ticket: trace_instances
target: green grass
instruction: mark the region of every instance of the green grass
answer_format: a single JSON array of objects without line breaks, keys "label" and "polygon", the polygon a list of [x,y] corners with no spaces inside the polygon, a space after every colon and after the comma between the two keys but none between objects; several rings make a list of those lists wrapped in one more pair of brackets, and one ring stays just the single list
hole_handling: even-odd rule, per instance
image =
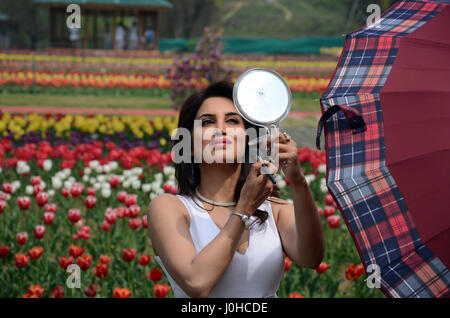
[{"label": "green grass", "polygon": [[[5,106],[22,106],[68,108],[99,108],[122,109],[126,108],[133,109],[170,109],[172,103],[169,97],[147,96],[143,96],[137,95],[133,96],[93,95],[77,95],[38,94],[14,93],[6,93],[4,92],[0,94],[0,105]],[[319,99],[320,93],[305,94],[303,93],[294,93],[292,111],[303,111],[307,112],[314,111],[320,111]]]}]

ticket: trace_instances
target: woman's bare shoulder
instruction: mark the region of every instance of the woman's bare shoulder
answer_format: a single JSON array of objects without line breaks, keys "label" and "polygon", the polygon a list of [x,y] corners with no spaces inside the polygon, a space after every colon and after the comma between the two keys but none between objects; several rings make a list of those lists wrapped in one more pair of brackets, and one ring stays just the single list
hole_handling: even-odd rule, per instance
[{"label": "woman's bare shoulder", "polygon": [[[163,215],[166,217],[175,217],[180,215],[187,216],[189,215],[182,201],[175,195],[167,193],[159,195],[153,199],[150,203],[148,212],[150,217],[158,217],[159,215]],[[172,213],[167,213],[169,211]]]},{"label": "woman's bare shoulder", "polygon": [[278,225],[278,219],[280,212],[282,209],[293,205],[287,201],[278,197],[270,197],[270,202],[272,210],[273,215],[276,222]]}]

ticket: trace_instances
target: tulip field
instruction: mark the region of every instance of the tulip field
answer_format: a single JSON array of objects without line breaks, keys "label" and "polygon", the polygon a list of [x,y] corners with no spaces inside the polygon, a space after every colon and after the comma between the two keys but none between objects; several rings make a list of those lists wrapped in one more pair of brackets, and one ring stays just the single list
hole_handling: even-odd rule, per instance
[{"label": "tulip field", "polygon": [[[177,127],[178,117],[151,117],[124,115],[63,115],[55,113],[0,113],[0,297],[42,297],[46,298],[75,297],[174,297],[168,279],[155,260],[148,233],[147,209],[152,199],[163,193],[178,193],[171,153],[171,135]],[[206,64],[191,65],[175,53],[91,51],[87,54],[61,50],[32,51],[0,51],[0,106],[6,106],[1,98],[10,94],[23,99],[23,105],[36,102],[33,96],[57,96],[68,99],[74,96],[101,95],[96,100],[109,96],[127,95],[142,99],[153,98],[165,101],[164,105],[170,105],[171,94],[178,93],[180,79],[170,71],[173,65],[190,75],[192,67],[201,68]],[[357,251],[343,219],[326,187],[326,160],[324,152],[304,147],[298,149],[299,160],[316,202],[326,235],[327,248],[325,258],[317,269],[300,268],[285,256],[285,271],[278,294],[282,298],[341,297],[384,297],[382,291],[366,286],[366,275]],[[314,101],[326,88],[337,62],[336,57],[313,56],[224,55],[220,61],[231,73],[234,80],[247,68],[260,66],[276,70],[285,78],[293,93],[294,100],[301,98],[315,106]],[[281,197],[289,201],[291,197],[289,181],[279,172],[276,177]],[[198,89],[208,85],[208,81],[193,71],[188,87]],[[95,103],[83,107],[96,107]]]},{"label": "tulip field", "polygon": [[[155,261],[147,229],[149,221],[146,214],[149,203],[157,195],[165,192],[178,193],[170,151],[170,135],[176,127],[177,117],[151,118],[131,116],[14,115],[6,113],[0,115],[0,258],[0,297],[174,297],[166,277]],[[316,200],[326,234],[327,244],[326,257],[317,269],[300,268],[285,257],[285,274],[278,293],[278,297],[384,297],[380,291],[366,286],[364,269],[349,233],[325,185],[325,153],[308,148],[300,148],[298,154],[306,177]],[[289,181],[278,173],[277,178],[281,196],[290,201]],[[76,264],[80,270],[74,270],[72,264]]]}]

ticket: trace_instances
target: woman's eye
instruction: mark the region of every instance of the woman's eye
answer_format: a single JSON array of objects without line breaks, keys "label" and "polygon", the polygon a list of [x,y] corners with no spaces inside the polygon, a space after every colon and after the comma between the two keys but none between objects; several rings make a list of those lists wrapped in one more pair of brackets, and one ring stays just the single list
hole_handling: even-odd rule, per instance
[{"label": "woman's eye", "polygon": [[212,121],[207,119],[202,121],[202,126],[205,126],[211,123],[212,123]]},{"label": "woman's eye", "polygon": [[239,124],[239,120],[235,118],[231,118],[227,120],[229,121],[228,122],[235,124]]}]

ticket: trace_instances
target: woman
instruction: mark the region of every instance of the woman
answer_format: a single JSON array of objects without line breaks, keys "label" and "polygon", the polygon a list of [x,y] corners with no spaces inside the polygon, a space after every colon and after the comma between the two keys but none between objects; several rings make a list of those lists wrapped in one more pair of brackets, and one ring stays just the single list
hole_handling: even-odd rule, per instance
[{"label": "woman", "polygon": [[[293,195],[293,205],[283,200],[271,196],[275,189],[266,174],[261,174],[262,162],[248,163],[248,144],[238,142],[239,138],[250,125],[238,113],[232,100],[233,82],[222,81],[211,85],[201,92],[191,95],[184,103],[180,111],[178,127],[188,128],[192,136],[194,154],[189,162],[175,164],[179,195],[163,194],[152,200],[148,212],[150,236],[156,259],[167,275],[176,297],[214,297],[218,298],[237,297],[275,297],[284,271],[284,253],[299,266],[315,269],[323,259],[325,248],[324,234],[315,203],[300,167],[296,143],[286,134],[279,134],[279,158],[284,173],[290,182]],[[201,163],[195,163],[194,158],[205,154],[194,150],[199,139],[203,149],[210,149],[209,154],[217,159],[222,157],[227,163],[207,162],[205,155]],[[207,130],[214,130],[213,138],[205,138]],[[246,215],[254,224],[248,228],[245,220]],[[194,126],[194,120],[201,120],[201,125]],[[245,163],[239,163],[242,156],[247,159]]]}]

